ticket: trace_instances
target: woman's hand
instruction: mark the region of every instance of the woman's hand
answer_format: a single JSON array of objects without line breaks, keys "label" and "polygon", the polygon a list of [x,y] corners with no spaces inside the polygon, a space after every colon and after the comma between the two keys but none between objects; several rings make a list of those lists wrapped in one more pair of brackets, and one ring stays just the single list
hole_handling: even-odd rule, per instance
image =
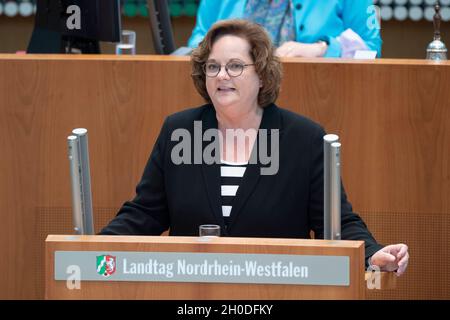
[{"label": "woman's hand", "polygon": [[309,44],[302,43],[293,41],[289,41],[284,43],[279,47],[276,50],[275,54],[280,57],[308,57],[306,58],[320,57],[324,56],[326,52],[328,47],[326,43],[322,41],[317,43]]},{"label": "woman's hand", "polygon": [[371,265],[375,265],[379,267],[381,271],[395,271],[398,276],[402,275],[405,271],[407,267],[409,259],[408,246],[404,244],[396,244],[392,245],[389,245],[376,252],[369,260]]}]

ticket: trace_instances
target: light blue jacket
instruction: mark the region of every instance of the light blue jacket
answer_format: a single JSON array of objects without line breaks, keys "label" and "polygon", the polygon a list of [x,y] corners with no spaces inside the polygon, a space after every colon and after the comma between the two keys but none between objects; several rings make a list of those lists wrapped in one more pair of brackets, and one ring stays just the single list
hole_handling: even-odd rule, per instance
[{"label": "light blue jacket", "polygon": [[[373,0],[293,0],[294,16],[296,32],[296,41],[306,43],[314,43],[320,40],[326,40],[329,44],[325,57],[341,57],[341,48],[340,44],[336,38],[344,31],[349,28],[358,34],[369,48],[378,52],[377,56],[381,57],[381,47],[382,41],[380,35],[379,25],[377,20]],[[246,4],[246,0],[202,0],[198,9],[196,25],[188,42],[188,47],[195,48],[204,37],[209,29],[216,21],[233,18],[240,18],[244,17],[244,9]]]}]

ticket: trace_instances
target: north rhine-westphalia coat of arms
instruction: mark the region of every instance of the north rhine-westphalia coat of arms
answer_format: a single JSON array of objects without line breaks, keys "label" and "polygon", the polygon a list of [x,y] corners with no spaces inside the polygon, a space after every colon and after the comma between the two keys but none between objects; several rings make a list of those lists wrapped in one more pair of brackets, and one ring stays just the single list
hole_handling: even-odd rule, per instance
[{"label": "north rhine-westphalia coat of arms", "polygon": [[111,255],[100,255],[102,256],[97,256],[97,273],[105,277],[108,277],[112,275],[116,270],[116,257]]}]

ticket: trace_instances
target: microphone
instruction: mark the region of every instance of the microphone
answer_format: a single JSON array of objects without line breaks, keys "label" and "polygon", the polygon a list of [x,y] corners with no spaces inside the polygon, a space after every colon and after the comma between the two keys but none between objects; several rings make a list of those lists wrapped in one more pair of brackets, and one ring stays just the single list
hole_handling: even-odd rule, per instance
[{"label": "microphone", "polygon": [[340,151],[341,145],[339,142],[339,137],[334,134],[328,134],[323,137],[324,143],[324,239],[329,240],[341,240],[341,199],[340,164]]}]

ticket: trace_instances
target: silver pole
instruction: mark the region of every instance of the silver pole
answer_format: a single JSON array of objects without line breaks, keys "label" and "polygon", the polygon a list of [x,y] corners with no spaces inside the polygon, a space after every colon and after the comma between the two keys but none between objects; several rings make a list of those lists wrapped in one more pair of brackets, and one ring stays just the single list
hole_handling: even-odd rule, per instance
[{"label": "silver pole", "polygon": [[79,154],[77,137],[72,135],[67,138],[68,146],[68,155],[69,159],[71,180],[72,198],[72,210],[74,229],[76,234],[84,234],[82,201],[81,190],[80,169]]},{"label": "silver pole", "polygon": [[332,186],[331,199],[331,240],[341,240],[341,191],[340,184],[341,186],[340,170],[340,151],[341,143],[337,142],[333,142],[331,145],[331,182]]},{"label": "silver pole", "polygon": [[80,170],[82,197],[82,205],[84,221],[83,228],[84,226],[84,234],[90,235],[94,234],[92,199],[91,193],[90,170],[89,159],[88,142],[87,129],[81,128],[77,128],[72,131],[73,134],[77,136],[79,153],[78,152],[80,163]]},{"label": "silver pole", "polygon": [[328,134],[323,137],[324,143],[324,239],[328,240],[332,240],[332,214],[331,216],[333,202],[332,201],[332,194],[335,189],[333,189],[332,168],[332,155],[331,144],[339,141],[339,137],[334,134]]}]

